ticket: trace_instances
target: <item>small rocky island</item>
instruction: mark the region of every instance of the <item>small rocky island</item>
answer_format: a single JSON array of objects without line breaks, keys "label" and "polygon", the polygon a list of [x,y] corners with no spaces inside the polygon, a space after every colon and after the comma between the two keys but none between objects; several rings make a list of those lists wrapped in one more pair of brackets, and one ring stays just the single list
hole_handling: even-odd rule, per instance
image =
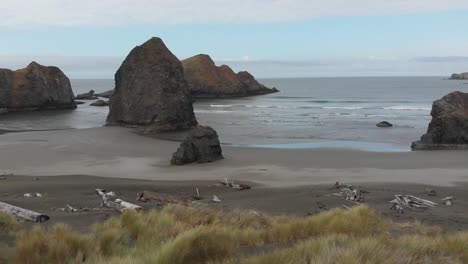
[{"label": "small rocky island", "polygon": [[468,149],[468,93],[463,93],[456,91],[458,92],[453,92],[434,102],[431,110],[432,120],[429,125],[427,133],[422,136],[420,141],[413,142],[412,147],[413,150],[463,149]]},{"label": "small rocky island", "polygon": [[277,88],[269,88],[259,83],[250,73],[243,71],[236,74],[228,65],[216,66],[213,60],[207,55],[201,54],[181,61],[184,69],[185,78],[194,97],[203,98],[230,97],[241,97],[268,94],[278,92]]},{"label": "small rocky island", "polygon": [[197,124],[193,109],[192,100],[189,89],[185,80],[181,62],[171,53],[160,38],[154,37],[143,44],[134,48],[124,61],[114,76],[116,85],[113,94],[110,98],[109,107],[109,114],[107,118],[107,125],[134,125],[144,127],[143,133],[171,131],[191,128]]},{"label": "small rocky island", "polygon": [[464,73],[457,74],[457,73],[452,74],[450,78],[448,79],[451,80],[468,80],[468,72],[464,72]]},{"label": "small rocky island", "polygon": [[0,69],[0,108],[3,113],[10,111],[27,111],[57,109],[72,109],[76,108],[76,104],[74,100],[74,96],[69,79],[59,68],[50,66],[43,66],[33,61],[25,68],[14,71],[7,69]]}]

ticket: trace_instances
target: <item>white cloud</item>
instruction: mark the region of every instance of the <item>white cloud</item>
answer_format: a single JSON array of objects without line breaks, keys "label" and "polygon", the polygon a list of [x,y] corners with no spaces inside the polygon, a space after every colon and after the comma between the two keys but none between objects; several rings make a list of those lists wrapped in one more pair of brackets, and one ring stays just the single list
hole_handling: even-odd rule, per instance
[{"label": "white cloud", "polygon": [[326,0],[228,0],[88,0],[29,0],[25,1],[13,0],[0,0],[0,27],[11,27],[24,26],[28,27],[41,26],[107,26],[133,24],[162,24],[185,23],[231,23],[293,21],[310,19],[328,16],[354,16],[408,14],[430,12],[468,9],[468,0]]}]

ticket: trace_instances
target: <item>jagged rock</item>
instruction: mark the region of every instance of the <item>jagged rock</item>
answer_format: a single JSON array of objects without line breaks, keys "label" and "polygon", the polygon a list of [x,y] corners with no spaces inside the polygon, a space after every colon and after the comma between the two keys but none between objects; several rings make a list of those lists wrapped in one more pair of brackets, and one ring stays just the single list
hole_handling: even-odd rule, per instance
[{"label": "jagged rock", "polygon": [[277,88],[269,88],[257,82],[251,74],[245,71],[236,74],[228,65],[216,66],[212,59],[207,55],[200,54],[182,61],[185,77],[188,83],[193,96],[196,97],[235,97],[259,95],[278,92]]},{"label": "jagged rock", "polygon": [[394,126],[390,123],[386,121],[383,121],[375,125],[378,127],[383,128],[389,128]]},{"label": "jagged rock", "polygon": [[87,93],[79,94],[75,96],[75,99],[80,100],[95,100],[99,98],[95,95],[95,91],[93,90],[91,90]]},{"label": "jagged rock", "polygon": [[457,73],[452,74],[450,78],[448,79],[451,80],[468,80],[468,72],[464,72],[466,73],[455,74]]},{"label": "jagged rock", "polygon": [[92,106],[107,106],[110,104],[106,101],[102,100],[98,100],[90,104]]},{"label": "jagged rock", "polygon": [[77,107],[74,101],[74,96],[69,79],[58,67],[49,67],[43,66],[33,61],[25,68],[14,71],[7,69],[0,69],[0,108],[4,108],[10,111],[39,110],[40,109],[73,109]]},{"label": "jagged rock", "polygon": [[170,52],[161,39],[157,38],[152,38],[142,45],[134,48],[124,61],[115,75],[116,86],[113,95],[110,99],[110,108],[107,120],[107,125],[134,125],[145,126],[144,132],[152,132],[171,131],[190,128],[197,124],[193,110],[192,101],[180,61]]},{"label": "jagged rock", "polygon": [[75,104],[78,105],[85,104],[85,102],[79,101],[75,101]]},{"label": "jagged rock", "polygon": [[100,97],[109,98],[114,94],[114,90],[108,90],[108,91],[101,93],[94,94],[97,96]]},{"label": "jagged rock", "polygon": [[429,125],[427,133],[422,136],[420,141],[413,142],[412,147],[413,150],[424,150],[447,149],[468,149],[468,93],[464,93],[456,91],[458,92],[453,92],[434,102],[431,110],[432,120]]},{"label": "jagged rock", "polygon": [[171,164],[176,165],[182,165],[194,162],[203,163],[219,160],[224,158],[222,155],[222,150],[220,146],[220,142],[216,131],[210,127],[198,125],[194,129],[190,131],[188,135],[181,144],[177,151],[173,155],[171,160]]}]

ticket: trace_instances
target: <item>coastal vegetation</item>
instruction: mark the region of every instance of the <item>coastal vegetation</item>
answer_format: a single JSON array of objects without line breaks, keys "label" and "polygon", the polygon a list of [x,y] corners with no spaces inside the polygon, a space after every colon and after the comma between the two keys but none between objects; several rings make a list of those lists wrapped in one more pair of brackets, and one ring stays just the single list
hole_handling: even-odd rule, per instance
[{"label": "coastal vegetation", "polygon": [[228,211],[199,206],[191,207],[172,205],[159,210],[154,210],[144,213],[126,211],[120,216],[111,218],[104,222],[95,224],[88,233],[79,232],[64,224],[57,224],[49,228],[37,226],[29,230],[17,231],[17,222],[2,215],[2,232],[16,232],[16,243],[8,258],[9,263],[167,263],[173,264],[184,263],[262,264],[279,263],[468,263],[468,232],[446,233],[441,228],[428,226],[418,222],[402,224],[393,223],[366,206],[357,206],[350,209],[334,209],[307,217],[291,216],[268,216],[255,211],[241,210]]}]

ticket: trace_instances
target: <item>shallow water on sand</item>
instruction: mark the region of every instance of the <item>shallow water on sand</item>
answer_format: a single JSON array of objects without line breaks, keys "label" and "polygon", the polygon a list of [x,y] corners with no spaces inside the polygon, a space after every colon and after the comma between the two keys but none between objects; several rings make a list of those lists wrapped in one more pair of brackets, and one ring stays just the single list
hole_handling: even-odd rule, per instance
[{"label": "shallow water on sand", "polygon": [[[431,103],[448,93],[456,90],[468,92],[468,86],[462,81],[449,81],[439,77],[364,77],[362,78],[315,78],[293,79],[264,79],[260,81],[265,84],[276,87],[282,92],[270,95],[242,98],[198,100],[194,105],[196,116],[200,123],[214,127],[218,132],[223,143],[235,145],[262,145],[266,147],[307,148],[324,147],[332,147],[355,148],[374,151],[407,151],[412,141],[416,140],[426,131],[430,118]],[[104,125],[108,110],[108,107],[92,107],[88,102],[74,111],[49,111],[29,113],[17,113],[0,116],[0,129],[15,130],[31,130],[85,128],[95,127]],[[75,94],[93,90],[100,92],[112,89],[114,85],[113,80],[71,80]],[[375,124],[384,120],[393,123],[394,127],[389,129],[377,128]]]}]

